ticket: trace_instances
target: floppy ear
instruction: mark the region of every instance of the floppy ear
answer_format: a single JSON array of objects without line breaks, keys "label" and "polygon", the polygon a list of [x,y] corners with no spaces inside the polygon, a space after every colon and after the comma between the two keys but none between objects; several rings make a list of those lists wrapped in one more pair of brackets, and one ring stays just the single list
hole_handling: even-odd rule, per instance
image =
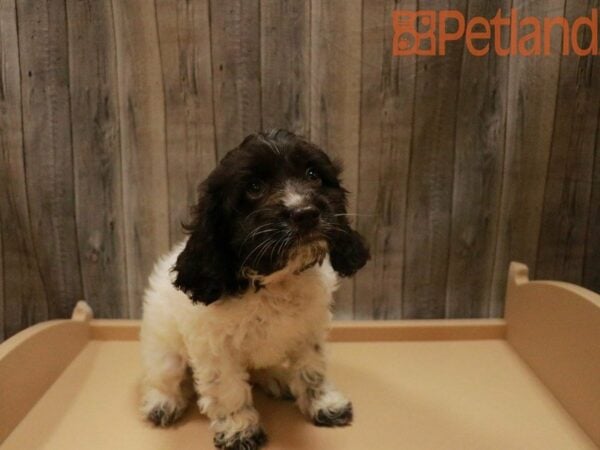
[{"label": "floppy ear", "polygon": [[363,237],[356,231],[351,228],[346,218],[342,217],[339,223],[341,229],[330,241],[330,258],[333,269],[343,277],[348,277],[354,275],[357,271],[363,267],[370,258],[370,253],[367,245]]},{"label": "floppy ear", "polygon": [[208,305],[217,300],[225,293],[230,293],[237,288],[235,272],[232,268],[233,261],[228,252],[229,247],[224,236],[225,231],[221,225],[221,215],[219,204],[211,193],[205,192],[195,209],[193,223],[186,227],[190,234],[184,249],[179,255],[172,270],[176,275],[173,283],[175,287],[188,295],[194,303],[200,302]]}]

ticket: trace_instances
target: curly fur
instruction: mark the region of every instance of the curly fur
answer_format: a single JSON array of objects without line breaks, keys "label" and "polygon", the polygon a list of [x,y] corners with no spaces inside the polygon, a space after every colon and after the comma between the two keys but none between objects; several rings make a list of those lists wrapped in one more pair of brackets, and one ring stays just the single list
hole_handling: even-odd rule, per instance
[{"label": "curly fur", "polygon": [[226,156],[201,186],[199,200],[193,211],[193,219],[187,228],[190,236],[156,263],[145,295],[141,339],[144,372],[142,412],[156,425],[167,426],[180,416],[192,398],[188,374],[192,374],[200,410],[210,418],[217,448],[258,448],[267,441],[252,403],[251,384],[257,384],[273,396],[294,398],[302,412],[315,424],[330,426],[348,425],[352,419],[352,405],[327,379],[323,347],[331,314],[332,294],[338,285],[338,276],[351,276],[367,262],[369,253],[361,236],[350,228],[346,212],[346,193],[339,181],[340,168],[314,145],[290,133],[279,130],[250,136]]}]

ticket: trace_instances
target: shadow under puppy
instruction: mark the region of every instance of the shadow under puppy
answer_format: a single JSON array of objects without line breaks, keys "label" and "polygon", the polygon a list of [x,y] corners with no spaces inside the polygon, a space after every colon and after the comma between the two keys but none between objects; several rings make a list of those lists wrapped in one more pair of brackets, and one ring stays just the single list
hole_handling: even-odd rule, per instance
[{"label": "shadow under puppy", "polygon": [[224,449],[257,449],[267,440],[252,402],[251,383],[256,384],[273,396],[295,398],[300,410],[318,426],[342,426],[351,423],[353,414],[351,402],[328,381],[323,347],[331,315],[332,294],[338,286],[338,276],[351,276],[367,262],[370,254],[361,236],[349,226],[346,210],[346,192],[339,180],[341,168],[315,145],[287,131],[276,130],[250,135],[236,148],[228,153],[199,188],[199,197],[188,232],[189,237],[156,264],[145,293],[141,340],[143,367],[143,414],[157,425],[166,426],[177,420],[185,409],[191,397],[185,383],[190,366],[200,410],[210,418],[216,447]]}]

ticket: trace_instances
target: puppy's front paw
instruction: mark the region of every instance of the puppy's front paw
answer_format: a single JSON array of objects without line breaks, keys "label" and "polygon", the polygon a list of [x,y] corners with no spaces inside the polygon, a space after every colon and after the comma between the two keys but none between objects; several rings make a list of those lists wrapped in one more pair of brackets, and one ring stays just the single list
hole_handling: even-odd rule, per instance
[{"label": "puppy's front paw", "polygon": [[313,417],[313,423],[318,426],[329,427],[338,427],[350,425],[353,419],[353,410],[352,403],[349,402],[341,407],[327,407],[317,410]]},{"label": "puppy's front paw", "polygon": [[161,404],[154,407],[147,415],[148,420],[156,426],[165,427],[169,426],[176,422],[183,414],[184,410],[180,408],[172,408],[165,404]]},{"label": "puppy's front paw", "polygon": [[214,441],[215,447],[221,450],[256,450],[264,446],[267,441],[267,437],[262,428],[258,427],[250,430],[235,433],[234,435],[228,438],[225,437],[225,433],[221,432],[215,434]]},{"label": "puppy's front paw", "polygon": [[188,398],[182,393],[179,395],[169,395],[156,389],[151,388],[146,391],[143,397],[143,401],[141,407],[142,414],[151,422],[156,426],[166,427],[176,422],[183,414],[187,408]]}]

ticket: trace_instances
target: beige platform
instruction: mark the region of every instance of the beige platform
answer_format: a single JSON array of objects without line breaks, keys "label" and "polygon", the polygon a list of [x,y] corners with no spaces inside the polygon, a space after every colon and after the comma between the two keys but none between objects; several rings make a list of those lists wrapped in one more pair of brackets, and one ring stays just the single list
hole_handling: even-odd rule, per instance
[{"label": "beige platform", "polygon": [[[256,402],[273,449],[347,450],[394,449],[512,449],[569,450],[598,448],[600,441],[600,297],[579,287],[555,282],[528,282],[526,266],[512,264],[508,290],[506,320],[355,322],[337,323],[332,330],[330,373],[338,385],[353,399],[356,420],[350,428],[320,429],[308,423],[291,403],[270,400],[256,392]],[[139,369],[138,322],[92,320],[81,305],[72,320],[47,322],[27,329],[0,345],[0,449],[19,449],[128,449],[212,449],[212,436],[206,419],[191,407],[179,425],[171,429],[154,429],[137,414]]]}]

